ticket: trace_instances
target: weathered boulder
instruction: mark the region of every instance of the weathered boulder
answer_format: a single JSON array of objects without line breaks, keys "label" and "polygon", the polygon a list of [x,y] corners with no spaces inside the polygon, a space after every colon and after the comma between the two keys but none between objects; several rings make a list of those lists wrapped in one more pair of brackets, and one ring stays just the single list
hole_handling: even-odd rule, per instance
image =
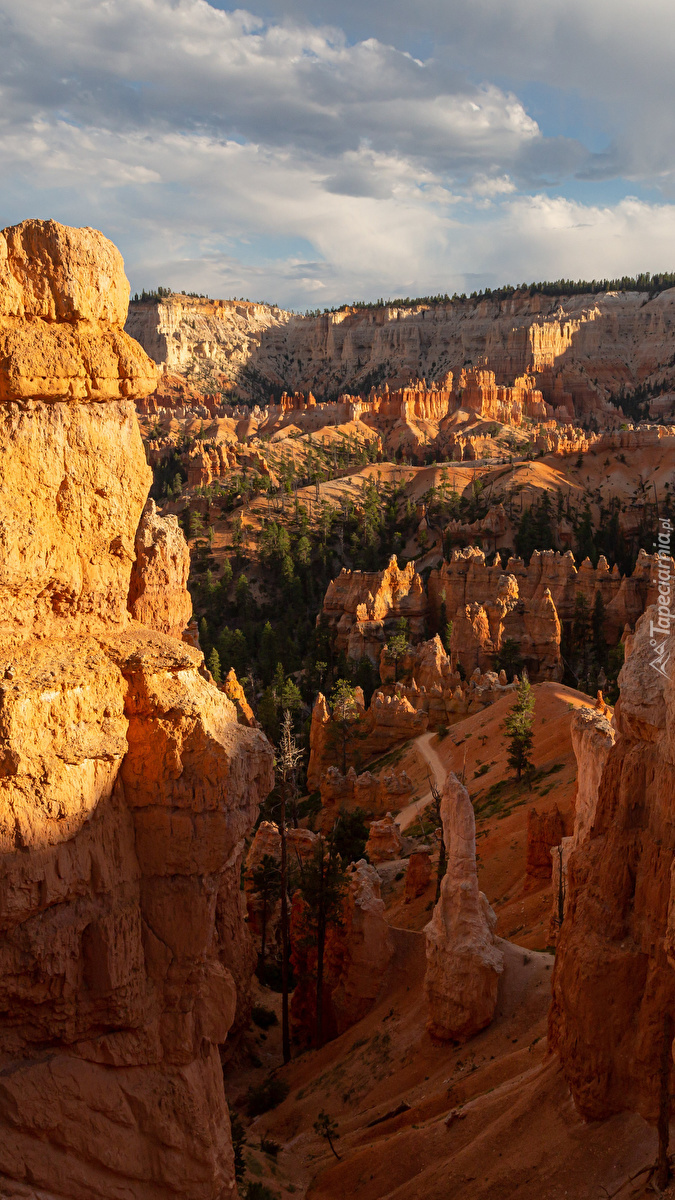
[{"label": "weathered boulder", "polygon": [[243,688],[238,679],[233,666],[224,679],[223,690],[235,707],[239,723],[250,728],[259,728],[259,724],[248,701]]},{"label": "weathered boulder", "polygon": [[148,498],[135,537],[135,561],[132,567],[127,604],[131,615],[142,624],[180,639],[192,616],[192,601],[187,587],[190,565],[189,550],[176,516],[159,517],[154,500]]},{"label": "weathered boulder", "polygon": [[503,953],[496,943],[493,931],[497,919],[478,887],[475,844],[475,818],[468,792],[452,772],[447,777],[441,801],[441,813],[447,857],[446,872],[441,885],[441,894],[430,921],[425,928],[427,964],[425,979],[425,991],[429,1007],[428,1030],[437,1039],[462,1041],[472,1036],[491,1022],[496,1007],[499,978],[503,970]]},{"label": "weathered boulder", "polygon": [[115,246],[96,230],[67,228],[52,221],[28,220],[0,231],[0,400],[111,400],[143,396],[155,386],[158,370],[140,346],[124,332],[129,294],[122,258]]},{"label": "weathered boulder", "polygon": [[395,860],[400,857],[403,846],[403,841],[397,826],[390,812],[382,820],[370,822],[369,835],[366,845],[366,851],[369,861],[374,864]]}]

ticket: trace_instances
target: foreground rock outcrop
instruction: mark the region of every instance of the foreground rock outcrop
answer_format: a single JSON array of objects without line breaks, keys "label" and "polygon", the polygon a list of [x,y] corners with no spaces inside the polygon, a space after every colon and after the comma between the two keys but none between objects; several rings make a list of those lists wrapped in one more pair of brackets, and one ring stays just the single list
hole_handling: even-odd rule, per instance
[{"label": "foreground rock outcrop", "polygon": [[441,814],[447,857],[446,873],[442,881],[440,898],[425,929],[427,965],[425,980],[425,990],[429,1007],[428,1028],[433,1037],[444,1040],[465,1040],[489,1024],[495,1013],[499,978],[503,970],[503,951],[498,947],[493,931],[497,920],[485,896],[478,889],[475,841],[475,818],[468,792],[453,773],[447,777],[441,801]]},{"label": "foreground rock outcrop", "polygon": [[[675,647],[674,636],[654,636],[650,624],[659,622],[656,608],[647,610],[627,648],[628,656],[619,678],[621,693],[614,715],[617,736],[599,714],[578,722],[574,737],[580,772],[574,840],[567,862],[567,891],[556,956],[549,1032],[577,1106],[588,1119],[599,1119],[623,1110],[637,1111],[653,1122],[658,1112],[664,1017],[675,1009],[675,978],[672,929],[675,828],[672,818],[672,797],[675,790],[675,688],[671,677],[654,667],[667,664]],[[665,648],[662,657],[656,655],[654,643]]]},{"label": "foreground rock outcrop", "polygon": [[207,681],[201,652],[175,638],[191,609],[185,589],[186,552],[178,530],[145,507],[150,480],[132,403],[122,397],[154,385],[154,367],[122,332],[128,289],[118,251],[96,231],[65,229],[50,222],[27,222],[0,235],[0,331],[5,355],[0,373],[0,662],[0,855],[0,1190],[7,1195],[24,1185],[47,1197],[146,1200],[181,1195],[210,1200],[234,1193],[233,1157],[218,1048],[245,1011],[253,956],[243,917],[239,878],[244,839],[272,782],[272,751],[260,732],[240,726],[231,700]]}]

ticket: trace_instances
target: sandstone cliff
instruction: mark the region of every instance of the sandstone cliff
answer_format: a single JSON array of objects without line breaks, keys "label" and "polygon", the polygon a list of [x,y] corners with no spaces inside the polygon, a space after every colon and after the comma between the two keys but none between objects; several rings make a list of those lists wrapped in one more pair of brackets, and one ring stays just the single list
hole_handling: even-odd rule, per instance
[{"label": "sandstone cliff", "polygon": [[188,558],[178,530],[144,507],[150,482],[133,406],[126,398],[154,386],[155,369],[122,330],[128,290],[119,253],[96,231],[65,229],[50,222],[28,222],[0,234],[0,332],[4,356],[0,382],[2,550],[0,558],[0,748],[1,938],[0,1005],[0,1187],[28,1184],[46,1197],[161,1198],[182,1194],[205,1200],[232,1194],[234,1185],[231,1143],[218,1049],[246,1003],[252,952],[242,919],[238,872],[245,838],[272,778],[270,747],[259,732],[238,725],[232,702],[204,679],[202,653],[168,635],[181,630],[191,609],[184,585]]},{"label": "sandstone cliff", "polygon": [[[675,780],[673,721],[675,692],[672,678],[654,669],[655,653],[649,621],[657,620],[656,609],[649,609],[640,622],[619,679],[621,694],[615,710],[616,741],[600,717],[577,728],[575,742],[580,768],[574,841],[567,864],[567,896],[556,956],[549,1038],[557,1051],[576,1103],[584,1115],[594,1120],[628,1108],[654,1122],[659,1104],[659,1068],[663,1043],[664,1015],[675,1006],[675,974],[672,951],[672,866],[675,849],[671,804]],[[665,659],[675,648],[675,638],[667,637]]]},{"label": "sandstone cliff", "polygon": [[483,385],[490,389],[484,408],[494,416],[517,404],[547,406],[561,418],[595,416],[606,426],[613,412],[606,405],[647,380],[658,379],[665,393],[672,383],[671,346],[675,324],[675,291],[669,290],[650,299],[640,292],[552,297],[519,292],[508,298],[459,301],[433,307],[352,309],[310,317],[292,315],[268,306],[226,301],[203,301],[175,295],[157,304],[132,304],[127,328],[157,362],[197,378],[219,374],[244,397],[266,402],[271,391],[314,393],[320,399],[365,389],[374,376],[399,389],[418,376],[440,380],[440,391],[449,372],[459,382],[467,362],[478,372],[492,372],[495,379],[469,379],[466,400],[475,406],[470,386]]}]

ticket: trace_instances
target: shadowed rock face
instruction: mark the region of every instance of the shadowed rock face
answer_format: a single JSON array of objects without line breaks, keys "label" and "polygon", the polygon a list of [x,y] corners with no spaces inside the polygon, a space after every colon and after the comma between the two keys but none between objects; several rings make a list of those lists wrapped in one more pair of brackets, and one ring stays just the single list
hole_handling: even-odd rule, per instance
[{"label": "shadowed rock face", "polygon": [[465,1041],[491,1022],[495,1011],[499,978],[503,970],[503,954],[496,944],[493,932],[496,919],[485,897],[478,889],[475,843],[475,818],[468,792],[453,773],[447,777],[441,803],[441,813],[447,857],[446,872],[441,885],[441,896],[425,929],[427,964],[425,990],[429,1007],[428,1029],[432,1036],[444,1040]]},{"label": "shadowed rock face", "polygon": [[[234,704],[204,678],[201,652],[173,638],[190,610],[185,584],[187,553],[181,534],[148,511],[138,529],[150,481],[132,404],[106,396],[125,394],[123,360],[107,358],[109,383],[81,400],[77,388],[52,389],[51,379],[90,379],[99,369],[87,348],[112,346],[124,320],[128,290],[119,253],[96,231],[66,229],[51,222],[27,222],[0,235],[0,339],[4,338],[0,393],[0,974],[0,1192],[21,1183],[61,1198],[221,1198],[234,1190],[231,1140],[218,1049],[246,1009],[252,951],[242,918],[238,871],[245,837],[272,782],[272,751],[259,731],[238,726]],[[54,351],[37,388],[24,368],[32,346],[39,366],[43,333]],[[147,373],[146,390],[155,380],[142,352],[123,334],[125,353]],[[74,338],[82,354],[78,362],[58,350]]]},{"label": "shadowed rock face", "polygon": [[[657,620],[656,609],[648,609],[627,645],[628,656],[619,678],[621,695],[615,710],[616,742],[600,718],[574,732],[579,765],[578,815],[568,861],[565,914],[558,940],[549,1031],[551,1044],[557,1051],[576,1104],[584,1115],[595,1120],[628,1108],[653,1121],[658,1111],[660,1063],[664,1032],[664,1015],[675,1007],[672,868],[675,851],[672,799],[675,788],[675,688],[672,680],[654,670],[650,620]],[[675,649],[671,636],[665,653]]]}]

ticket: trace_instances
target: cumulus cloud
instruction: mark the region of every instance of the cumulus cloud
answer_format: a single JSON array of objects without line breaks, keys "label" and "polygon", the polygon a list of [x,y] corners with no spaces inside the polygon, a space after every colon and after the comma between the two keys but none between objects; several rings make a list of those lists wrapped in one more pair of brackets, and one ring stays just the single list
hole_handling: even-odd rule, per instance
[{"label": "cumulus cloud", "polygon": [[[3,166],[2,195],[7,223],[30,213],[103,228],[124,250],[133,287],[162,283],[202,291],[266,298],[295,306],[328,304],[359,296],[420,294],[551,275],[599,275],[670,266],[675,224],[672,207],[625,199],[614,207],[588,206],[539,193],[571,176],[603,178],[620,170],[627,152],[618,135],[601,155],[573,137],[546,137],[517,94],[516,68],[528,62],[536,43],[554,83],[565,67],[552,62],[565,30],[552,5],[537,8],[537,30],[531,0],[475,0],[439,5],[423,0],[418,14],[438,17],[438,29],[455,30],[452,52],[438,48],[421,56],[397,42],[398,0],[382,8],[380,33],[355,40],[334,24],[312,25],[310,9],[282,7],[273,21],[244,11],[225,11],[201,0],[25,0],[0,0],[0,155]],[[582,28],[594,4],[573,1]],[[513,67],[514,84],[504,84],[506,61]],[[478,48],[478,13],[482,14],[483,49]],[[498,70],[496,49],[501,37],[502,65]],[[335,5],[325,15],[335,21]]]}]

